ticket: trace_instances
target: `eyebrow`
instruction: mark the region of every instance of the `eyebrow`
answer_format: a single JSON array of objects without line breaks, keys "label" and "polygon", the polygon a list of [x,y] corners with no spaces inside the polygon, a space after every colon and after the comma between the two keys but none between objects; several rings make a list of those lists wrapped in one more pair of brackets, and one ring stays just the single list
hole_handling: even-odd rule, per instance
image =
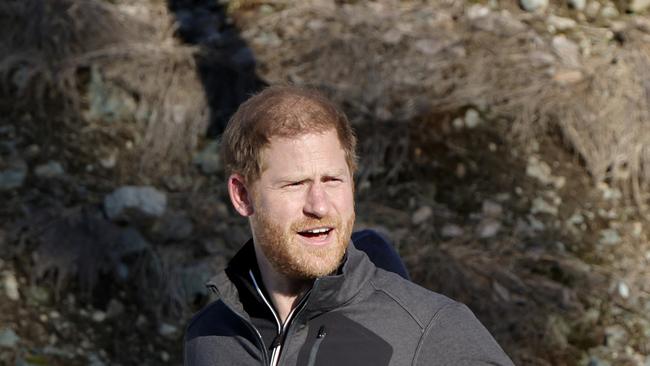
[{"label": "eyebrow", "polygon": [[[312,179],[307,175],[297,174],[293,176],[287,175],[278,177],[275,181],[279,183],[292,182],[302,181]],[[345,175],[345,169],[340,169],[333,171],[325,173],[319,176],[323,177],[340,177]]]}]

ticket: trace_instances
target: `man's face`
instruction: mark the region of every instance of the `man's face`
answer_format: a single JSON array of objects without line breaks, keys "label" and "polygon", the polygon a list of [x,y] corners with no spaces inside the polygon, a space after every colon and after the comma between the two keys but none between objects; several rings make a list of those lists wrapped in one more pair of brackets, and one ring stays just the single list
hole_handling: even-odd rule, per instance
[{"label": "man's face", "polygon": [[274,269],[281,274],[293,279],[310,279],[330,274],[337,269],[348,245],[354,221],[353,180],[335,130],[322,133],[309,133],[292,138],[272,137],[270,143],[262,152],[262,172],[260,178],[251,185],[253,210],[250,220],[255,242]]}]

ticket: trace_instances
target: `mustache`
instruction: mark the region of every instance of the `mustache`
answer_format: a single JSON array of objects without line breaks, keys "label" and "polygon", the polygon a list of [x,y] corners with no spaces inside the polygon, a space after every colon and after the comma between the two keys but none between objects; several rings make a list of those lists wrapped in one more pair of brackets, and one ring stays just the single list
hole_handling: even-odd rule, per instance
[{"label": "mustache", "polygon": [[290,228],[292,231],[299,232],[307,230],[312,228],[325,226],[327,227],[336,228],[340,227],[341,219],[329,216],[318,219],[314,218],[305,218],[295,222],[291,224]]}]

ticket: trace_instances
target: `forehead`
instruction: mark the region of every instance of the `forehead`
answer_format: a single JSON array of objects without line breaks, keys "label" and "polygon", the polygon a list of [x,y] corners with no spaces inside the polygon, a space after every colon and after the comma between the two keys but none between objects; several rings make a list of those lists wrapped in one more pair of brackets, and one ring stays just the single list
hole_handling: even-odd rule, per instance
[{"label": "forehead", "polygon": [[345,159],[345,153],[338,138],[336,131],[332,129],[324,132],[318,132],[302,134],[294,137],[288,137],[274,136],[269,139],[269,144],[261,151],[262,172],[270,172],[274,175],[279,175],[293,173],[312,172],[316,169],[323,170],[339,170],[347,167],[347,163]]}]

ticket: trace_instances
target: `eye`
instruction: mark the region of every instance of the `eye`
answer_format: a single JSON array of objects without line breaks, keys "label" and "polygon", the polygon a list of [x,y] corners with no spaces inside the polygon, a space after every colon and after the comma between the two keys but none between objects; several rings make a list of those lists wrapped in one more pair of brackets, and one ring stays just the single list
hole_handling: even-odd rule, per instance
[{"label": "eye", "polygon": [[323,180],[323,182],[328,183],[337,183],[342,182],[342,179],[337,177],[324,177]]},{"label": "eye", "polygon": [[303,181],[298,181],[294,182],[291,182],[287,184],[284,185],[284,187],[297,187],[303,184]]}]

